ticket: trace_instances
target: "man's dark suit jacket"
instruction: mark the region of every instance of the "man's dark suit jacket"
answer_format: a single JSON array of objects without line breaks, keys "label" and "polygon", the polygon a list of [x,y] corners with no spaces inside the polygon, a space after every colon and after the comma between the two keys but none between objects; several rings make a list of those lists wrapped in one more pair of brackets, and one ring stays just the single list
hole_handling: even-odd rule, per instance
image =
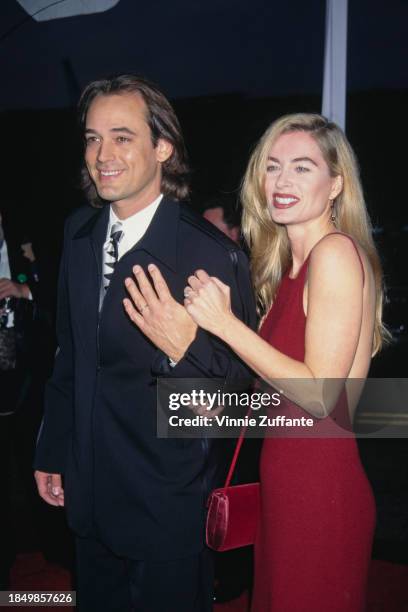
[{"label": "man's dark suit jacket", "polygon": [[105,241],[109,216],[109,207],[98,210],[87,207],[79,209],[68,219],[60,274],[57,330],[59,345],[53,375],[47,387],[45,414],[38,442],[35,464],[36,469],[65,475],[65,502],[70,525],[78,535],[99,537],[116,554],[136,559],[173,559],[197,553],[203,548],[203,531],[206,495],[205,478],[208,447],[200,440],[160,439],[156,437],[156,378],[161,375],[188,378],[248,376],[248,370],[221,341],[200,330],[183,359],[170,371],[166,359],[127,317],[122,302],[127,293],[123,282],[137,262],[145,269],[149,263],[155,263],[163,274],[175,299],[183,302],[183,292],[188,276],[200,267],[231,286],[233,311],[251,325],[255,326],[255,306],[246,256],[232,241],[185,206],[164,197],[143,238],[118,261],[99,316],[98,309],[101,273],[102,246]]}]

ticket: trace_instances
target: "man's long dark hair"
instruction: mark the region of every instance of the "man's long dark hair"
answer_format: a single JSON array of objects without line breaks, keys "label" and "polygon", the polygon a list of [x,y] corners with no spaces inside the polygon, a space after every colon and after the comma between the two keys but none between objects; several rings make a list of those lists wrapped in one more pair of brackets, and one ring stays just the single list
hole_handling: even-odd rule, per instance
[{"label": "man's long dark hair", "polygon": [[[145,79],[135,75],[125,74],[91,82],[82,93],[78,106],[80,128],[84,135],[87,113],[94,99],[98,96],[131,93],[139,94],[145,102],[147,111],[146,119],[150,129],[153,146],[157,145],[159,139],[163,139],[169,142],[173,147],[172,156],[162,164],[162,178],[161,187],[163,194],[178,200],[184,200],[189,196],[188,176],[189,172],[186,151],[179,122],[171,105],[159,88]],[[82,170],[82,186],[91,204],[97,207],[104,205],[104,201],[100,198],[85,166]]]}]

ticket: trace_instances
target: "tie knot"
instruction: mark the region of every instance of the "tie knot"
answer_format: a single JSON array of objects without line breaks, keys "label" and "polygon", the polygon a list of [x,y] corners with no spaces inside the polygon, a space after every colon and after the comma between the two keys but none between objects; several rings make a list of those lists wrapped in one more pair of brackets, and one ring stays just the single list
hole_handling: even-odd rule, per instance
[{"label": "tie knot", "polygon": [[119,222],[115,222],[117,223],[114,223],[111,229],[110,237],[113,242],[117,245],[119,243],[123,236],[122,224]]}]

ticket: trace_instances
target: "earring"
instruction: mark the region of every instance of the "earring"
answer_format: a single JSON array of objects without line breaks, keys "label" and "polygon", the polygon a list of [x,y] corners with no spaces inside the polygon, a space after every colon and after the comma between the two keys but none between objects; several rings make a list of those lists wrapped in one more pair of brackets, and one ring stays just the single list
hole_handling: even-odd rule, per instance
[{"label": "earring", "polygon": [[334,224],[336,220],[336,213],[335,209],[334,202],[333,200],[330,200],[331,204],[330,203],[331,209],[331,220]]}]

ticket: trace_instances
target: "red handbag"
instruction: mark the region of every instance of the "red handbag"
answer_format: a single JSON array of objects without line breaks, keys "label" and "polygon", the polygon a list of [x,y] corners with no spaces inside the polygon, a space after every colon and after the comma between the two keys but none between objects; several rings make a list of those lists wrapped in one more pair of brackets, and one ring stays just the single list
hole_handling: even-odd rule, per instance
[{"label": "red handbag", "polygon": [[212,490],[207,502],[206,539],[207,546],[216,551],[224,551],[254,544],[259,519],[260,505],[260,483],[253,483],[233,486],[229,486],[233,475],[246,430],[243,428],[237,442],[224,487]]}]

